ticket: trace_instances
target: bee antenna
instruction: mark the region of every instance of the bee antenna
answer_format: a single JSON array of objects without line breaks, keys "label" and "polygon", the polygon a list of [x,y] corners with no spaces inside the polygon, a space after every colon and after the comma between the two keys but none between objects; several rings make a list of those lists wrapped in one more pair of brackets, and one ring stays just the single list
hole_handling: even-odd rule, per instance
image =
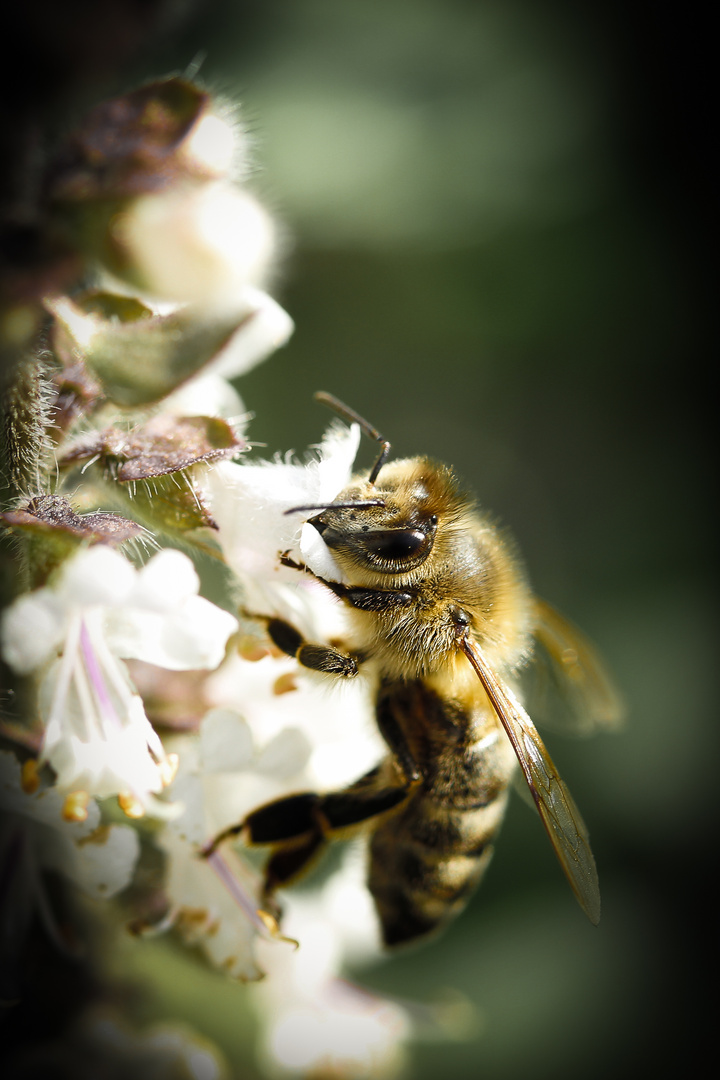
[{"label": "bee antenna", "polygon": [[365,419],[330,393],[321,391],[314,394],[315,400],[333,409],[338,415],[347,420],[358,424],[363,432],[367,437],[375,440],[381,444],[381,451],[368,476],[368,483],[374,485],[380,470],[386,461],[389,455],[391,444],[384,436]]},{"label": "bee antenna", "polygon": [[313,505],[296,506],[283,512],[286,515],[301,512],[343,509],[361,509],[386,506],[385,501],[381,499],[367,499],[363,500],[354,500]]}]

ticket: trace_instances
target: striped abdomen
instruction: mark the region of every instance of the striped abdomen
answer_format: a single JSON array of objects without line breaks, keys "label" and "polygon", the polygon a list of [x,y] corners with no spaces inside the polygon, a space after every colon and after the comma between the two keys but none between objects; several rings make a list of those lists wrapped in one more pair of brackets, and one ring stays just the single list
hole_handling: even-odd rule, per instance
[{"label": "striped abdomen", "polygon": [[386,817],[375,830],[370,846],[369,886],[380,918],[385,945],[404,943],[438,929],[459,914],[482,877],[492,855],[492,842],[504,817],[508,784],[515,766],[514,754],[489,707],[473,714],[454,703],[444,701],[420,681],[383,687],[378,702],[379,721],[385,708],[401,726],[424,780],[401,807]]}]

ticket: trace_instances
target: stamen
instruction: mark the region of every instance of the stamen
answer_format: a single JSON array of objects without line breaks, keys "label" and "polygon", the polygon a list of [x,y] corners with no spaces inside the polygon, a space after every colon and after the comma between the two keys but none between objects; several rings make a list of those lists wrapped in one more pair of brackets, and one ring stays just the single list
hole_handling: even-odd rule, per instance
[{"label": "stamen", "polygon": [[129,817],[135,819],[142,818],[145,814],[145,808],[142,802],[133,794],[128,792],[118,794],[117,798],[118,804],[125,814]]},{"label": "stamen", "polygon": [[[87,637],[83,639],[83,655],[86,656],[85,649],[86,643],[92,656],[91,668],[89,672],[94,690],[97,680],[100,702],[104,712],[105,703],[119,724],[119,715],[126,712],[132,696],[128,683],[123,677],[121,666],[115,656],[108,648],[98,617],[99,612],[87,612],[83,625],[89,624],[90,629],[86,629]],[[114,692],[121,706],[120,713],[116,710],[110,697],[110,692]]]},{"label": "stamen", "polygon": [[21,786],[25,794],[31,795],[36,793],[40,785],[40,780],[37,760],[33,759],[28,759],[23,763],[21,771]]},{"label": "stamen", "polygon": [[295,676],[295,672],[286,672],[276,679],[273,685],[272,690],[273,695],[279,696],[297,689],[297,684]]},{"label": "stamen", "polygon": [[[114,708],[112,701],[108,697],[109,714],[111,719],[115,719],[119,727],[123,726],[119,717],[133,715],[137,721],[136,707],[139,702],[128,681],[124,676],[123,668],[109,649],[100,629],[93,638],[94,654],[98,664],[98,676],[103,682],[103,688],[109,686],[120,706],[120,711]],[[145,717],[143,712],[143,727],[145,739],[149,749],[158,764],[162,764],[167,758],[160,738]]]},{"label": "stamen", "polygon": [[84,791],[75,791],[67,796],[64,802],[62,813],[63,819],[69,822],[83,822],[87,820],[90,797],[88,792]]},{"label": "stamen", "polygon": [[158,767],[162,784],[165,788],[170,785],[177,775],[179,764],[179,755],[175,753],[167,754],[164,759],[158,762]]},{"label": "stamen", "polygon": [[295,949],[299,949],[299,942],[295,939],[290,938],[281,934],[278,922],[270,913],[263,909],[256,909],[256,916],[264,925],[272,938],[293,945]]}]

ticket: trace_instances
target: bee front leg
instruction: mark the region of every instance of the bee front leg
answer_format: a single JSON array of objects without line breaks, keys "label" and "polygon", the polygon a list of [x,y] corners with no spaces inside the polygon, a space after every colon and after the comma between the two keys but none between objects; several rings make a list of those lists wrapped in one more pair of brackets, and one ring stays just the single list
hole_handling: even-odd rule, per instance
[{"label": "bee front leg", "polygon": [[279,618],[271,618],[267,620],[268,634],[275,645],[285,653],[296,658],[302,666],[315,671],[347,678],[356,676],[359,670],[360,658],[345,654],[330,646],[308,643],[292,625]]}]

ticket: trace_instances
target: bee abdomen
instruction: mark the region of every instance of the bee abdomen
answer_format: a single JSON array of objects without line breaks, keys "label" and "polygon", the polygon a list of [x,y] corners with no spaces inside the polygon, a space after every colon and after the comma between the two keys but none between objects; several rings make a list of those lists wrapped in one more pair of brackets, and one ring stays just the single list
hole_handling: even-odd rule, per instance
[{"label": "bee abdomen", "polygon": [[371,842],[369,884],[380,919],[384,943],[389,946],[411,941],[441,928],[461,911],[484,874],[493,853],[492,841],[503,817],[505,797],[501,796],[489,804],[470,811],[458,811],[446,808],[427,798],[412,801],[405,811],[390,818],[377,829]]}]

